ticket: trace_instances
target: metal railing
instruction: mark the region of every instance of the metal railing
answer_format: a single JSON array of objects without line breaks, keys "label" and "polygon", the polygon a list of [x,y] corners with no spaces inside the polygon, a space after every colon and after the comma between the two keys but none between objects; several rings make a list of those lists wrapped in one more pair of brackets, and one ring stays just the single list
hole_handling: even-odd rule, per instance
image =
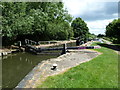
[{"label": "metal railing", "polygon": [[37,43],[42,44],[54,44],[58,42],[56,41],[40,41]]},{"label": "metal railing", "polygon": [[46,44],[54,44],[58,42],[56,41],[41,41],[37,42],[32,40],[26,39],[25,40],[25,44],[31,45],[35,45]]},{"label": "metal railing", "polygon": [[32,45],[37,45],[38,43],[32,40],[26,39],[25,40],[25,44]]}]

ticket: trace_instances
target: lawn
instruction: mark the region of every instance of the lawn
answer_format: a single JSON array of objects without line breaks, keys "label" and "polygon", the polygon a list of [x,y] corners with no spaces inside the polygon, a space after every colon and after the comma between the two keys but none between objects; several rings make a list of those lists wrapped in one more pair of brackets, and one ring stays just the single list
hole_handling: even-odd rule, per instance
[{"label": "lawn", "polygon": [[99,49],[95,49],[98,51],[102,53],[104,54],[102,54],[90,61],[85,63],[83,63],[73,68],[72,68],[66,72],[65,73],[54,76],[51,76],[46,79],[42,84],[43,85],[39,85],[37,88],[118,88],[118,56],[114,51],[114,50],[104,47],[103,47]]}]

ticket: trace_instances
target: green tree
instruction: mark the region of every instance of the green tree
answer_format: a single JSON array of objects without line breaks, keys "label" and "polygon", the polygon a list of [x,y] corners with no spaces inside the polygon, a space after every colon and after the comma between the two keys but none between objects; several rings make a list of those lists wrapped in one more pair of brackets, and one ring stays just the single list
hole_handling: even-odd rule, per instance
[{"label": "green tree", "polygon": [[[24,40],[25,38],[32,39],[37,41],[41,40],[45,40],[58,39],[56,40],[63,39],[67,39],[73,36],[73,32],[69,23],[71,23],[72,19],[71,15],[69,14],[68,14],[67,10],[64,9],[64,7],[63,3],[59,2],[22,2],[2,2],[2,15],[0,18],[1,19],[2,17],[2,25],[0,28],[2,29],[3,35],[2,34],[3,38],[5,44],[11,44],[6,42],[14,41],[10,43],[12,43],[15,41],[20,40]],[[34,36],[34,38],[30,38],[33,36]]]},{"label": "green tree", "polygon": [[[26,15],[26,7],[27,7],[26,3],[22,2],[23,3],[11,2],[2,2],[2,29],[3,37],[4,42],[8,42],[10,39],[10,41],[14,41],[17,37],[18,35],[22,34],[26,34],[31,32],[32,30],[33,21],[34,21],[32,17],[28,15]],[[4,40],[5,37],[6,40]],[[9,43],[10,45],[10,42]]]},{"label": "green tree", "polygon": [[89,39],[95,39],[97,36],[94,34],[89,33]]},{"label": "green tree", "polygon": [[[44,40],[57,39],[57,40],[62,39],[64,39],[60,36],[58,34],[58,32],[61,33],[59,32],[64,33],[62,32],[66,33],[65,36],[64,40],[65,39],[69,38],[73,36],[74,35],[70,33],[74,33],[72,31],[68,34],[67,34],[71,29],[70,25],[69,24],[72,20],[71,14],[70,16],[67,11],[68,10],[64,10],[63,7],[63,3],[60,2],[60,3],[42,2],[42,5],[41,3],[34,6],[34,5],[30,5],[33,4],[35,3],[27,3],[30,4],[29,7],[33,6],[32,7],[32,10],[30,12],[34,18],[34,23],[36,26],[35,25],[33,29],[36,35],[37,33],[37,36],[41,36],[37,39],[40,40],[40,39]],[[66,25],[63,25],[64,24]]]},{"label": "green tree", "polygon": [[80,37],[84,39],[85,42],[88,37],[89,30],[86,23],[84,22],[85,21],[80,18],[76,18],[75,21],[74,19],[71,25],[73,28],[74,33],[74,37]]},{"label": "green tree", "polygon": [[120,43],[120,19],[116,19],[114,20],[106,26],[106,32],[105,32],[107,37],[111,38],[113,41],[113,42],[118,43]]}]

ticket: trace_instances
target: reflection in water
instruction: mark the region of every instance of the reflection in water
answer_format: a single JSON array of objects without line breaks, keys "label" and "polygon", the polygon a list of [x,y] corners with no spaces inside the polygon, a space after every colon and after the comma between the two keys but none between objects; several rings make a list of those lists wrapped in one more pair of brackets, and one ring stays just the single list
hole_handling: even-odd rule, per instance
[{"label": "reflection in water", "polygon": [[45,54],[39,55],[34,55],[27,53],[16,53],[18,54],[14,54],[7,56],[3,57],[2,62],[2,81],[3,79],[2,83],[2,87],[5,88],[14,88],[25,76],[26,75],[33,69],[31,68],[33,68],[39,63],[43,60],[50,59],[48,58],[53,58],[58,56],[58,54],[54,55],[47,54],[46,56]]},{"label": "reflection in water", "polygon": [[[60,55],[61,51],[46,51],[42,53],[40,54],[42,55],[34,55],[27,53],[24,52],[22,53],[13,54],[3,57],[2,62],[2,87],[5,88],[14,88],[28,73],[39,63],[43,60],[49,59],[50,58],[54,58]],[[73,46],[75,46],[75,43],[71,43],[67,44],[68,47]],[[56,46],[59,47],[63,47],[63,45],[58,45],[60,46]]]}]

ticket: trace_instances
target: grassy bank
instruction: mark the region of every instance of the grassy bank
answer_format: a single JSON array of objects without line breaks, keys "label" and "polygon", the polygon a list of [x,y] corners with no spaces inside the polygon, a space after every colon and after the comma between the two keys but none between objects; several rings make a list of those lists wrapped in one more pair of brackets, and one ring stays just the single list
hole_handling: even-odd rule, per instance
[{"label": "grassy bank", "polygon": [[114,50],[106,48],[107,47],[103,47],[99,49],[95,49],[98,51],[102,53],[104,54],[102,54],[90,61],[79,65],[73,68],[72,68],[66,72],[65,73],[54,76],[51,76],[46,79],[43,83],[43,84],[38,86],[38,88],[117,88],[118,86],[118,56],[114,51]]}]

